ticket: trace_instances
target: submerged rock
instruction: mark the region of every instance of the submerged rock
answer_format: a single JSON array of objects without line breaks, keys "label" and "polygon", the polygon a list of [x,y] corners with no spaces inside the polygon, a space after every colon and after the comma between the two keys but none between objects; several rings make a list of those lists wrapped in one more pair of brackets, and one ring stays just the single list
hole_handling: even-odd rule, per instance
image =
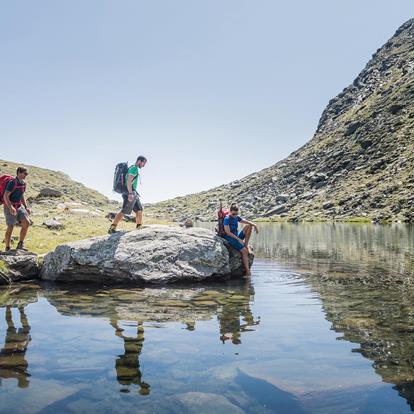
[{"label": "submerged rock", "polygon": [[7,284],[23,280],[27,280],[35,278],[39,275],[40,271],[38,263],[38,258],[36,254],[23,251],[13,251],[0,253],[0,285]]},{"label": "submerged rock", "polygon": [[243,270],[240,253],[228,248],[222,239],[216,236],[212,231],[200,228],[187,229],[183,228],[156,225],[146,226],[139,230],[127,233],[123,232],[118,232],[114,234],[66,244],[59,246],[45,257],[41,275],[42,280],[59,281],[83,281],[115,283],[125,282],[144,283],[167,283],[181,281],[201,281],[213,276],[243,275]]}]

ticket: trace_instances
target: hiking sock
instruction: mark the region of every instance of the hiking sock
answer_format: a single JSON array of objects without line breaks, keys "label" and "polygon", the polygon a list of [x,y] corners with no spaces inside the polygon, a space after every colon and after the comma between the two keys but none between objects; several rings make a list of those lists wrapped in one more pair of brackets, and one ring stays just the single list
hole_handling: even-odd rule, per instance
[{"label": "hiking sock", "polygon": [[136,224],[136,229],[140,229],[138,228],[142,227],[142,224]]},{"label": "hiking sock", "polygon": [[10,246],[6,246],[5,249],[6,253],[7,252],[11,250]]}]

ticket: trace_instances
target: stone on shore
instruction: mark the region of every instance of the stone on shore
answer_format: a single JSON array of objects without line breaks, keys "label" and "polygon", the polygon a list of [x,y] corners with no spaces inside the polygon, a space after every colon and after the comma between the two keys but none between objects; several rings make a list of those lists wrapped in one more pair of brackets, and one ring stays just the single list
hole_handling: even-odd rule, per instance
[{"label": "stone on shore", "polygon": [[[209,230],[200,228],[189,229],[170,226],[154,225],[144,227],[138,230],[130,232],[118,232],[114,234],[66,244],[58,246],[54,251],[45,256],[41,274],[42,280],[57,281],[69,281],[78,282],[82,281],[106,283],[134,283],[138,284],[149,283],[167,283],[183,281],[202,281],[211,277],[240,276],[244,273],[240,254],[227,247],[222,239]],[[253,255],[249,258],[252,264]]]},{"label": "stone on shore", "polygon": [[38,277],[40,270],[38,263],[38,258],[36,254],[23,251],[17,251],[13,250],[8,252],[0,252],[0,285],[8,284],[24,280],[29,280]]}]

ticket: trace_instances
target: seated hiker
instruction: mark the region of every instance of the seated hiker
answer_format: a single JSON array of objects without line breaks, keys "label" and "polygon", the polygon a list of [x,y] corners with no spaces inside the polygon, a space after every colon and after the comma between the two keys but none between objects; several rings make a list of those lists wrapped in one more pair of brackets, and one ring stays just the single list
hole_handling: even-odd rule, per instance
[{"label": "seated hiker", "polygon": [[125,177],[125,181],[126,185],[122,193],[123,201],[122,209],[116,215],[113,222],[109,228],[108,233],[114,233],[119,222],[121,221],[125,214],[130,214],[133,210],[136,215],[136,226],[137,230],[142,225],[143,211],[143,207],[137,191],[138,182],[141,168],[145,167],[147,160],[144,156],[140,155],[137,159],[134,165],[129,167]]},{"label": "seated hiker", "polygon": [[[249,249],[248,245],[253,227],[257,233],[258,231],[257,225],[239,216],[239,207],[234,202],[230,207],[230,213],[224,218],[223,222],[225,234],[224,237],[229,243],[232,246],[241,252],[246,276],[250,276],[249,257],[248,259]],[[239,233],[238,228],[239,223],[246,224]]]},{"label": "seated hiker", "polygon": [[6,222],[6,230],[5,237],[6,251],[10,251],[10,245],[12,233],[15,225],[20,224],[21,228],[19,241],[17,245],[17,250],[26,250],[24,247],[24,241],[30,224],[29,217],[30,211],[27,206],[24,194],[26,187],[25,179],[28,174],[26,167],[19,167],[17,170],[16,177],[8,176],[0,176],[0,186],[2,189],[2,201],[4,204],[4,214]]}]

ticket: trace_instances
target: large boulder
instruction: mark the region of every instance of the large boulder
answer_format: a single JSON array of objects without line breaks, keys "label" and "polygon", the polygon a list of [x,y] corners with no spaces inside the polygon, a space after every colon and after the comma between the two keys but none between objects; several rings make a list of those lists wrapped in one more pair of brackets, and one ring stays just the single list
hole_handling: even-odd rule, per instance
[{"label": "large boulder", "polygon": [[23,251],[13,251],[6,252],[0,252],[0,285],[7,284],[23,280],[29,280],[35,278],[39,275],[40,271],[38,263],[38,258],[36,254]]},{"label": "large boulder", "polygon": [[243,270],[240,253],[229,250],[222,239],[218,237],[210,230],[199,228],[188,229],[177,227],[157,225],[143,227],[138,230],[130,232],[119,232],[106,236],[97,237],[86,240],[60,245],[52,252],[45,256],[41,274],[42,280],[57,281],[83,281],[112,283],[131,282],[140,284],[145,283],[167,283],[181,281],[200,281],[216,276],[243,275]]}]

